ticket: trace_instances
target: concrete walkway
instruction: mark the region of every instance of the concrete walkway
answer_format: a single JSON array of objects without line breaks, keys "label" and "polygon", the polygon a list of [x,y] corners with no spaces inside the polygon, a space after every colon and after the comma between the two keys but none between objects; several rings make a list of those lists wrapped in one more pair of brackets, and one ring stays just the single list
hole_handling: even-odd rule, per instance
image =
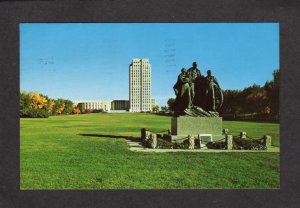
[{"label": "concrete walkway", "polygon": [[141,142],[137,142],[130,140],[126,140],[127,144],[129,145],[129,149],[132,151],[139,152],[152,152],[156,153],[175,152],[192,152],[213,153],[211,152],[218,153],[226,153],[237,152],[241,153],[242,152],[252,153],[265,152],[263,153],[270,152],[280,152],[280,148],[273,146],[272,146],[270,150],[227,150],[211,149],[207,149],[207,147],[203,147],[202,149],[195,149],[191,150],[187,149],[154,149],[146,148],[142,146]]}]

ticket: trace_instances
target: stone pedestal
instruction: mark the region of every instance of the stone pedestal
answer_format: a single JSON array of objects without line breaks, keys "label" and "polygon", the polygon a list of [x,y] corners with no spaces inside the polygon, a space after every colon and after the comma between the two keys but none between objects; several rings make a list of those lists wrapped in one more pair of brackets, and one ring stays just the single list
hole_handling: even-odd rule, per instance
[{"label": "stone pedestal", "polygon": [[195,135],[200,134],[207,134],[218,135],[222,134],[222,118],[220,117],[195,117],[181,116],[179,117],[172,117],[171,124],[171,134],[174,135],[187,135],[191,134]]},{"label": "stone pedestal", "polygon": [[233,148],[233,136],[231,135],[225,135],[226,149],[228,150],[232,150]]},{"label": "stone pedestal", "polygon": [[271,136],[269,135],[264,135],[263,140],[264,142],[264,146],[265,145],[267,150],[271,149]]},{"label": "stone pedestal", "polygon": [[194,136],[203,135],[211,135],[213,141],[218,140],[223,138],[222,131],[222,118],[220,117],[195,117],[182,116],[178,117],[172,117],[171,124],[171,135],[170,139],[172,143],[173,142],[180,141],[185,139],[190,135]]}]

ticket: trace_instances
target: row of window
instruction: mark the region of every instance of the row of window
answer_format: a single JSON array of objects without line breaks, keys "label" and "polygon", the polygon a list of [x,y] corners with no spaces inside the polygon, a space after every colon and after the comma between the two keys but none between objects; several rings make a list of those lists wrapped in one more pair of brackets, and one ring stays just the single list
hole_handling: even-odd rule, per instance
[{"label": "row of window", "polygon": [[131,68],[130,74],[142,74],[140,73],[145,74],[147,74],[145,73],[151,74],[151,70],[149,69],[143,68],[145,69],[139,69],[133,68],[132,70]]},{"label": "row of window", "polygon": [[129,74],[132,76],[143,76],[141,77],[145,76],[149,76],[152,74],[148,72],[141,72],[143,73],[137,72]]},{"label": "row of window", "polygon": [[[142,101],[143,99],[143,103],[151,103],[150,99],[149,101],[149,96],[143,96]],[[134,97],[132,96],[130,101],[133,102],[140,102],[141,100],[141,98]]]},{"label": "row of window", "polygon": [[150,93],[150,88],[146,88],[140,89],[132,88],[131,91],[133,93],[138,93],[142,92],[143,93]]},{"label": "row of window", "polygon": [[143,77],[139,76],[132,76],[131,75],[130,80],[149,80],[150,82],[151,78],[150,76],[141,76]]},{"label": "row of window", "polygon": [[131,75],[136,74],[138,75],[143,74],[141,75],[151,74],[151,71],[149,70],[133,70],[130,72]]},{"label": "row of window", "polygon": [[134,69],[130,71],[130,75],[137,74],[138,75],[143,74],[141,75],[151,74],[151,71],[147,69],[137,70],[138,69]]},{"label": "row of window", "polygon": [[137,98],[133,98],[129,101],[132,103],[136,103],[136,102],[140,103],[151,103],[150,99],[144,99],[146,98],[142,99],[142,102],[141,101],[141,99]]}]

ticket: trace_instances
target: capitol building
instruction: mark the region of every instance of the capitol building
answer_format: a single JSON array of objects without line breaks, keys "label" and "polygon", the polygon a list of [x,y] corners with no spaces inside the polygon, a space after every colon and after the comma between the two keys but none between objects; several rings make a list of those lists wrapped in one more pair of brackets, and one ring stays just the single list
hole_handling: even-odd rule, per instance
[{"label": "capitol building", "polygon": [[133,59],[130,65],[129,66],[129,90],[130,112],[145,112],[150,111],[152,110],[151,101],[151,64],[149,63],[149,59]]},{"label": "capitol building", "polygon": [[105,112],[147,112],[152,111],[152,107],[156,104],[154,98],[151,98],[151,64],[149,63],[149,59],[132,59],[132,60],[129,66],[129,100],[86,100],[74,101],[75,106],[77,106],[83,113],[87,109],[98,110],[102,110]]}]

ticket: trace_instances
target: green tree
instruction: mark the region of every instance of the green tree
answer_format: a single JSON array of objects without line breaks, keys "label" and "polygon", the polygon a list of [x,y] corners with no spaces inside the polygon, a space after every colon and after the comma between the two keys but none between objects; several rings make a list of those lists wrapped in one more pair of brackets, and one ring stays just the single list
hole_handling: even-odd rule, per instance
[{"label": "green tree", "polygon": [[243,110],[243,106],[242,108],[244,101],[242,91],[238,90],[225,90],[224,89],[223,94],[224,99],[223,104],[220,110],[220,113],[227,114],[237,114],[242,112]]},{"label": "green tree", "polygon": [[247,96],[245,102],[245,111],[251,113],[266,113],[267,103],[267,97],[266,92],[263,88],[260,88],[256,89],[248,95]]},{"label": "green tree", "polygon": [[23,91],[21,92],[20,93],[20,116],[23,117],[28,117],[37,118],[37,117],[41,118],[45,118],[49,116],[47,107],[47,103],[48,101],[45,96],[44,96],[37,92],[27,92]]},{"label": "green tree", "polygon": [[74,105],[72,101],[68,100],[64,100],[64,104],[65,104],[63,112],[63,114],[71,114],[74,107]]},{"label": "green tree", "polygon": [[22,117],[26,117],[28,116],[31,109],[30,107],[31,105],[31,98],[30,94],[24,91],[23,90],[20,94],[20,98],[19,105],[20,103],[19,109],[21,118]]},{"label": "green tree", "polygon": [[275,117],[277,119],[279,119],[279,87],[280,76],[279,69],[273,71],[273,80],[269,82],[266,82],[264,88],[266,91],[267,96],[268,100],[268,106],[270,107],[271,115]]},{"label": "green tree", "polygon": [[168,111],[168,107],[166,106],[161,106],[161,111],[166,112]]},{"label": "green tree", "polygon": [[175,101],[175,99],[173,98],[169,98],[167,102],[168,106],[169,111],[170,110],[173,110],[174,105]]},{"label": "green tree", "polygon": [[158,112],[159,110],[159,106],[158,105],[154,105],[153,107],[152,105],[152,111],[154,112]]}]

